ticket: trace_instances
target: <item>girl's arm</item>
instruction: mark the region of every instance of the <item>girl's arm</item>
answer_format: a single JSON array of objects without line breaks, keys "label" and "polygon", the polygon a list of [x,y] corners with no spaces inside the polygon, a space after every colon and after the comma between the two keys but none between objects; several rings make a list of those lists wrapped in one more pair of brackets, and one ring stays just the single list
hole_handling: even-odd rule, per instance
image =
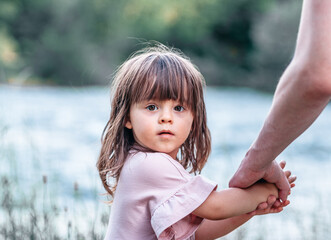
[{"label": "girl's arm", "polygon": [[248,188],[244,189],[236,188],[231,188],[220,191],[216,191],[212,192],[209,196],[198,208],[193,211],[193,214],[200,217],[212,220],[221,220],[251,212],[257,209],[257,206],[261,203],[266,201],[269,195],[273,195],[278,197],[278,191],[274,184],[266,183],[257,183],[252,186]]},{"label": "girl's arm", "polygon": [[246,222],[251,218],[252,218],[252,215],[246,214],[238,216],[227,219],[214,221],[212,220],[205,219],[201,225],[198,229],[195,234],[195,239],[198,240],[213,240],[226,235]]}]

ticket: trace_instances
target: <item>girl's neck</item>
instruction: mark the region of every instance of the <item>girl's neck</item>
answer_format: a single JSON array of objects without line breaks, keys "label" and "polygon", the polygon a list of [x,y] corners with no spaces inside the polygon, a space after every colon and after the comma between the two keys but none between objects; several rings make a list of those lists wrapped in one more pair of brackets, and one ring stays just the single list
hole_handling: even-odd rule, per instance
[{"label": "girl's neck", "polygon": [[132,150],[134,150],[142,152],[155,152],[154,150],[150,149],[140,145],[141,144],[139,144],[135,142],[132,146],[131,149]]},{"label": "girl's neck", "polygon": [[[154,153],[158,151],[155,151],[149,148],[147,148],[135,142],[132,146],[130,150],[141,152],[150,152]],[[178,160],[176,157],[174,160],[178,161]],[[169,156],[171,157],[170,154]]]}]

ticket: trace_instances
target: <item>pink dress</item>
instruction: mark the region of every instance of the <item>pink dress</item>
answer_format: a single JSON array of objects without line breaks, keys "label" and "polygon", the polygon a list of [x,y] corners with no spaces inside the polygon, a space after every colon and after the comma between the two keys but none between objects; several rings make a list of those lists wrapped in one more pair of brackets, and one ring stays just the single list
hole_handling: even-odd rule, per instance
[{"label": "pink dress", "polygon": [[203,203],[212,191],[216,189],[216,184],[201,176],[192,176],[184,169],[182,165],[168,155],[163,153],[153,153],[135,152],[131,151],[121,172],[113,203],[108,227],[105,240],[153,240],[157,239],[166,240],[175,240],[194,239],[194,234],[201,223],[203,219],[192,214],[192,212]]}]

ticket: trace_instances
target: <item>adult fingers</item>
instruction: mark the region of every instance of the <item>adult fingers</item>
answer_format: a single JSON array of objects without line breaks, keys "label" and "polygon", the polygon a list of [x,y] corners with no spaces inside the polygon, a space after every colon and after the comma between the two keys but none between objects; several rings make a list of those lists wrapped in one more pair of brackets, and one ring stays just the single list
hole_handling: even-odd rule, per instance
[{"label": "adult fingers", "polygon": [[289,196],[290,190],[290,184],[285,175],[284,173],[282,176],[280,176],[277,182],[275,182],[276,185],[279,190],[279,197],[284,203],[287,199],[288,194]]},{"label": "adult fingers", "polygon": [[284,166],[284,164],[278,164],[274,161],[273,160],[272,164],[268,170],[263,178],[267,181],[275,184],[277,187],[279,191],[279,196],[278,196],[282,201],[286,201],[287,199],[288,194],[289,196],[290,185],[288,181],[287,177],[281,167],[281,165]]},{"label": "adult fingers", "polygon": [[289,170],[285,171],[284,173],[287,179],[288,178],[291,176],[291,171]]},{"label": "adult fingers", "polygon": [[293,175],[295,176],[292,176],[288,177],[288,181],[290,184],[294,182],[295,180],[296,182],[297,176]]},{"label": "adult fingers", "polygon": [[286,165],[286,161],[282,160],[279,164],[279,166],[283,169],[284,169]]}]

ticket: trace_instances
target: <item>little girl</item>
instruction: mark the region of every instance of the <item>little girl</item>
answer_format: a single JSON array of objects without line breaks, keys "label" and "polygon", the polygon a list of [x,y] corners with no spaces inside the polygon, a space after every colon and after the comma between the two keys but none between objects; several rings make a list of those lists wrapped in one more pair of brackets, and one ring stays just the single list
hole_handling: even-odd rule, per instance
[{"label": "little girl", "polygon": [[[204,81],[203,77],[193,64],[178,51],[161,46],[148,48],[136,53],[119,68],[114,78],[110,118],[103,133],[102,147],[97,165],[103,185],[113,199],[109,224],[105,240],[200,239],[214,239],[230,232],[248,220],[254,215],[280,212],[289,202],[285,202],[276,207],[271,207],[278,195],[278,189],[271,183],[258,183],[246,189],[232,188],[216,192],[216,184],[195,173],[200,173],[206,162],[211,149],[210,133],[206,123],[206,113],[203,92]],[[295,177],[291,177],[291,172],[285,171],[286,177],[293,188]],[[269,202],[269,206],[262,209],[257,207],[263,203]],[[187,169],[196,176],[188,174]],[[286,163],[280,163],[283,169]],[[115,180],[113,185],[111,179]]]}]

